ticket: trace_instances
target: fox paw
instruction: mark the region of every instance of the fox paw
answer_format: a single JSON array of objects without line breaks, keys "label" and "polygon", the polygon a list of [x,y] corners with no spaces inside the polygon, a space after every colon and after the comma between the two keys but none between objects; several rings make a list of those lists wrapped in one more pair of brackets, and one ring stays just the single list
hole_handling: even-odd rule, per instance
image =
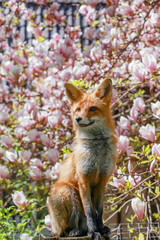
[{"label": "fox paw", "polygon": [[99,231],[102,235],[106,235],[111,233],[111,231],[109,227],[103,225],[103,227],[102,225],[99,229]]},{"label": "fox paw", "polygon": [[89,231],[88,234],[89,237],[94,240],[99,240],[101,238],[101,234],[99,232]]},{"label": "fox paw", "polygon": [[76,237],[81,236],[81,234],[80,230],[74,229],[73,230],[69,232],[69,237]]}]

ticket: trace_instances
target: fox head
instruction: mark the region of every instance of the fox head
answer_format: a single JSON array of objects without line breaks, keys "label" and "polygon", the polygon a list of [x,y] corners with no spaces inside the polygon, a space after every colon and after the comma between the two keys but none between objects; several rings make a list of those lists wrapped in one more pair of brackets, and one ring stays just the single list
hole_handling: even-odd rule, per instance
[{"label": "fox head", "polygon": [[111,111],[110,106],[112,94],[112,83],[110,79],[106,79],[102,81],[102,82],[94,92],[90,94],[87,94],[83,92],[72,84],[70,83],[66,83],[65,86],[65,90],[71,106],[71,112],[74,129],[75,130],[79,129],[81,131],[85,131],[88,129],[92,129],[98,126],[96,124],[103,125],[106,127],[111,130],[114,130],[114,123],[113,123]]}]

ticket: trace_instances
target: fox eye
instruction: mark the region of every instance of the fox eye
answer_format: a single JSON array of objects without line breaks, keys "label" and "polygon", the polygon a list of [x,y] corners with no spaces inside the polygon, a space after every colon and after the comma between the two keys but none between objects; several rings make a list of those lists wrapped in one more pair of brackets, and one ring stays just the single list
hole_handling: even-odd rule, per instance
[{"label": "fox eye", "polygon": [[97,110],[97,108],[93,106],[89,109],[89,111],[93,111],[92,112]]},{"label": "fox eye", "polygon": [[80,112],[80,108],[78,108],[77,107],[76,112]]}]

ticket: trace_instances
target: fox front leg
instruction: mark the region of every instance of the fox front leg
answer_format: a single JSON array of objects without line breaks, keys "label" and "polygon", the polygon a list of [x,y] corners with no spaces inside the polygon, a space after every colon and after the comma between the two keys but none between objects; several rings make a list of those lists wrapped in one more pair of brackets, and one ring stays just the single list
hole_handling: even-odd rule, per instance
[{"label": "fox front leg", "polygon": [[90,186],[88,179],[84,177],[83,176],[79,182],[79,187],[80,195],[82,202],[85,214],[87,219],[88,235],[89,236],[93,239],[95,240],[99,240],[101,238],[101,234],[98,231],[97,225],[96,216],[91,199],[91,195]]},{"label": "fox front leg", "polygon": [[96,210],[96,214],[97,226],[98,230],[101,234],[101,235],[105,237],[105,235],[107,240],[107,236],[110,232],[110,228],[104,225],[102,220],[103,210],[103,205],[105,189],[106,181],[106,177],[102,176],[100,179],[99,183],[97,185],[94,190],[94,205]]}]

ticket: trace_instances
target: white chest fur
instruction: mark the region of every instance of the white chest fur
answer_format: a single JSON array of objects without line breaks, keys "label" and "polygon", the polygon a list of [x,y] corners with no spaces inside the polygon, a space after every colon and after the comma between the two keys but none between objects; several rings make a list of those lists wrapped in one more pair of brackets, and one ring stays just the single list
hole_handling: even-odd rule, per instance
[{"label": "white chest fur", "polygon": [[83,144],[83,148],[86,153],[87,153],[87,156],[84,160],[83,158],[81,169],[84,174],[89,175],[95,172],[98,174],[102,174],[106,176],[110,174],[113,168],[113,164],[114,164],[112,160],[113,155],[115,155],[115,148],[114,146],[110,144],[110,139],[99,139],[89,140],[89,139]]},{"label": "white chest fur", "polygon": [[101,174],[106,176],[110,175],[110,174],[113,169],[114,161],[113,163],[112,157],[116,155],[116,146],[111,143],[111,139],[110,139],[113,134],[113,133],[106,129],[103,129],[103,131],[100,131],[100,129],[94,129],[93,134],[86,135],[84,136],[83,134],[83,141],[82,141],[78,144],[79,146],[78,148],[80,153],[86,153],[84,159],[81,160],[81,170],[83,174],[88,175],[93,174],[91,173]]}]

